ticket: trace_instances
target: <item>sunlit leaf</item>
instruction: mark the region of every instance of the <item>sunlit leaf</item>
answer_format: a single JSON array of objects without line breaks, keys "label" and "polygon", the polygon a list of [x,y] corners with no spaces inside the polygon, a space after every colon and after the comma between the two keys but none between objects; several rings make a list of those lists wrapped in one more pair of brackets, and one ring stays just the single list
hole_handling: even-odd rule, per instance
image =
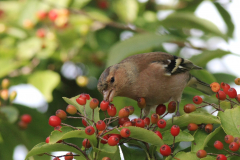
[{"label": "sunlit leaf", "polygon": [[4,107],[0,107],[0,113],[1,111],[4,115],[5,114],[6,117],[9,123],[14,123],[18,118],[19,114],[18,110],[14,107],[10,106],[6,106]]}]

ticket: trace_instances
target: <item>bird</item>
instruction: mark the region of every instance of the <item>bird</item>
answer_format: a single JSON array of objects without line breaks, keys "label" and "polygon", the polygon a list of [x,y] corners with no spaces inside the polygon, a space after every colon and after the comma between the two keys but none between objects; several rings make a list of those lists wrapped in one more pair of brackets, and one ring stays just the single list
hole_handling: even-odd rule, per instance
[{"label": "bird", "polygon": [[184,88],[188,86],[196,89],[208,95],[212,95],[214,92],[211,90],[210,85],[202,81],[190,74],[189,70],[201,70],[202,68],[198,66],[193,64],[191,61],[177,56],[162,52],[151,52],[149,53],[145,53],[133,55],[128,57],[124,59],[120,62],[109,67],[105,69],[99,78],[97,86],[99,92],[103,95],[103,99],[106,101],[112,102],[114,97],[118,96],[123,97],[127,97],[137,101],[140,98],[145,98],[146,106],[143,110],[143,117],[146,117],[149,113],[151,109],[156,108],[159,104],[163,104],[174,100],[177,104],[177,110],[174,116],[180,116],[179,106]]}]

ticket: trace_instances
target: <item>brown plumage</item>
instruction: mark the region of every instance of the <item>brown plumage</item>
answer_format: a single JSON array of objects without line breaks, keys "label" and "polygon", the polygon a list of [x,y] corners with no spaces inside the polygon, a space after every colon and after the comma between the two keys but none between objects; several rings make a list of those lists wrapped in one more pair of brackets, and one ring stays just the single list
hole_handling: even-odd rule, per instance
[{"label": "brown plumage", "polygon": [[[127,97],[136,100],[141,97],[145,98],[147,106],[144,109],[144,116],[148,116],[150,109],[155,107],[159,104],[162,104],[171,101],[176,101],[179,109],[179,103],[181,100],[182,93],[185,87],[188,86],[195,88],[211,96],[212,92],[209,85],[203,82],[192,76],[189,72],[192,69],[202,69],[188,60],[162,52],[151,52],[149,53],[139,54],[131,56],[123,60],[119,63],[109,67],[103,72],[99,79],[98,85],[98,89],[103,95],[105,100],[112,101],[114,96],[118,96]],[[180,115],[178,109],[176,115]]]}]

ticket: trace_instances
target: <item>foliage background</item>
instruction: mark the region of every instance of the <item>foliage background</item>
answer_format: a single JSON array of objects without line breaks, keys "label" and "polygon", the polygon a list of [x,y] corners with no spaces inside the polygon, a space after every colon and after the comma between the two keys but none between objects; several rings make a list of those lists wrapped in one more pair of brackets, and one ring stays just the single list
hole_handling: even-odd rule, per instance
[{"label": "foliage background", "polygon": [[[228,43],[233,38],[234,26],[230,14],[225,8],[230,2],[210,1],[218,12],[226,26],[226,32],[221,31],[214,23],[196,16],[195,11],[203,1],[201,0],[175,0],[169,5],[159,4],[153,0],[141,2],[136,0],[113,0],[109,1],[101,0],[61,0],[57,1],[51,0],[23,0],[19,1],[0,1],[0,9],[5,12],[0,14],[0,79],[9,78],[12,86],[22,84],[30,84],[38,89],[44,97],[44,100],[48,106],[48,110],[44,114],[28,106],[16,104],[11,104],[12,108],[6,111],[1,110],[0,119],[0,159],[12,159],[14,148],[21,143],[30,149],[37,143],[44,141],[53,129],[48,124],[48,117],[54,114],[57,109],[65,109],[67,105],[61,97],[72,97],[83,92],[88,93],[101,101],[102,97],[96,89],[97,79],[106,67],[119,62],[126,57],[136,54],[153,51],[162,51],[189,59],[205,69],[204,70],[191,73],[209,83],[214,81],[231,83],[236,76],[225,73],[210,73],[207,69],[208,62],[214,59],[223,57],[227,55],[237,55],[218,46],[209,45],[209,41],[213,41],[217,39]],[[53,9],[69,9],[69,13],[66,17],[60,16],[59,20],[53,22],[48,19],[42,21],[37,18],[36,13],[39,11],[49,11]],[[33,120],[27,129],[23,131],[18,129],[17,124],[18,117],[25,113],[32,114]],[[201,95],[201,93],[187,87],[184,92],[182,106],[187,103],[191,103],[192,96],[197,94]],[[118,110],[126,105],[131,105],[136,106],[135,102],[131,100],[123,98],[115,98],[114,102]],[[44,28],[46,32],[46,38],[40,38],[36,36],[36,31],[41,28]],[[81,126],[82,124],[76,121],[66,120],[66,123],[70,123],[75,126]],[[4,114],[10,113],[12,119],[16,120],[11,124]],[[49,157],[35,157],[35,159],[49,159]],[[215,101],[212,97],[205,97],[206,100]],[[26,97],[31,101],[34,97]],[[78,140],[79,146],[81,146],[81,140]],[[68,23],[64,26],[65,19]],[[169,12],[168,16],[162,16]],[[84,80],[89,80],[86,84]]]}]

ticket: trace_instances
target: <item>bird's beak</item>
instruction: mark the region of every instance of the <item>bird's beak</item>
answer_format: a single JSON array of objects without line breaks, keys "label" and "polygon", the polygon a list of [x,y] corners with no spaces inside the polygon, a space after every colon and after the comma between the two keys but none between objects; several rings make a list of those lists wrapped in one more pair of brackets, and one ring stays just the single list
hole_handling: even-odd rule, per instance
[{"label": "bird's beak", "polygon": [[105,101],[107,101],[112,102],[113,100],[113,98],[115,94],[115,90],[113,89],[109,90],[103,90],[103,96]]}]

